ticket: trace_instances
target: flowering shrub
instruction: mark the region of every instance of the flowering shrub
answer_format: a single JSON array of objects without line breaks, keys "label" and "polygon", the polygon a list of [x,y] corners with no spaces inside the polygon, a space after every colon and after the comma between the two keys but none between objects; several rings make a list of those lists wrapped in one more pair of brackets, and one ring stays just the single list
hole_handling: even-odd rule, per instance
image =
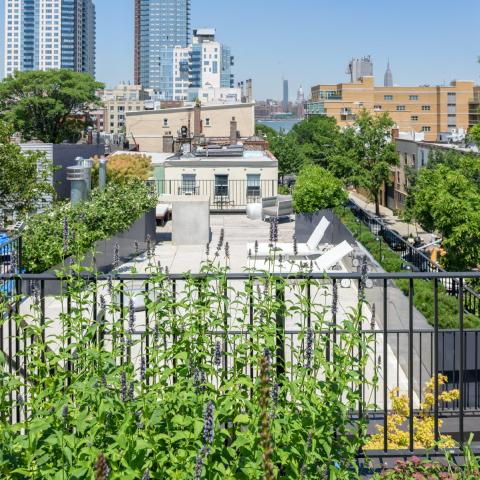
[{"label": "flowering shrub", "polygon": [[[38,273],[43,272],[57,265],[66,257],[73,254],[80,255],[91,249],[96,241],[104,239],[126,230],[146,211],[156,205],[156,197],[144,182],[137,180],[132,180],[124,184],[110,183],[104,192],[94,190],[91,201],[78,204],[73,206],[69,203],[59,203],[52,206],[43,213],[35,215],[27,220],[23,236],[23,248],[22,265],[28,273]],[[66,224],[70,234],[68,244],[64,243],[64,231]]]},{"label": "flowering shrub", "polygon": [[[400,395],[400,388],[395,388],[390,393],[390,398],[392,402],[392,413],[388,416],[387,423],[388,432],[387,435],[389,449],[405,449],[409,448],[409,431],[402,428],[408,420],[410,411],[409,408],[409,400],[408,396],[404,394]],[[432,378],[426,385],[423,397],[424,401],[420,406],[420,412],[418,417],[414,417],[414,449],[430,449],[435,446],[434,419],[431,415],[431,411],[434,405],[435,396],[434,398],[435,378]],[[449,391],[445,390],[441,391],[442,387],[447,383],[447,377],[442,374],[438,374],[438,383],[440,391],[438,398],[439,402],[451,402],[459,398],[459,391],[455,389]],[[379,450],[384,448],[384,425],[376,425],[378,433],[371,436],[365,447],[366,450]],[[449,435],[440,435],[438,447],[444,449],[452,448],[456,446],[455,441]],[[438,421],[439,428],[442,426],[443,422],[440,418]]]},{"label": "flowering shrub", "polygon": [[456,464],[449,454],[441,461],[435,461],[427,459],[423,460],[414,456],[408,461],[398,461],[394,469],[384,470],[381,475],[374,476],[374,480],[471,480],[477,480],[480,476],[480,466],[471,449],[471,444],[472,438],[470,442],[464,446],[464,461],[461,467]]},{"label": "flowering shrub", "polygon": [[[23,368],[23,375],[7,367],[7,358],[0,356],[0,478],[7,480],[34,479],[91,479],[94,471],[100,479],[310,479],[357,479],[356,455],[366,440],[366,419],[351,422],[351,412],[368,408],[361,389],[371,384],[364,374],[372,340],[361,333],[363,294],[359,298],[358,308],[346,315],[335,342],[331,341],[334,327],[326,314],[337,311],[337,295],[327,304],[326,282],[309,280],[311,291],[319,294],[307,299],[306,280],[290,281],[266,274],[232,286],[226,282],[226,270],[210,262],[203,268],[203,276],[174,280],[151,259],[148,277],[141,292],[127,279],[97,278],[92,282],[81,277],[80,267],[74,267],[64,297],[57,299],[60,312],[42,315],[42,302],[36,285],[30,312],[13,310],[20,348],[15,358]],[[286,346],[284,319],[294,317],[300,334]],[[10,305],[0,304],[0,318],[6,323]],[[138,312],[134,305],[143,300],[147,314]],[[217,260],[223,247],[220,243],[213,257]]]}]

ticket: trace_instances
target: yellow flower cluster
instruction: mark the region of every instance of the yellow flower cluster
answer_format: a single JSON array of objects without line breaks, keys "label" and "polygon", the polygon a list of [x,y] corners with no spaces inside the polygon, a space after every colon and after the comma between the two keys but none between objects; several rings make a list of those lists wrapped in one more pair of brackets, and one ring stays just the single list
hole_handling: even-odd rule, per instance
[{"label": "yellow flower cluster", "polygon": [[[407,422],[409,417],[409,397],[405,394],[400,394],[400,388],[395,388],[390,393],[390,397],[392,404],[392,412],[388,415],[387,422],[387,436],[389,449],[405,449],[409,448],[409,435]],[[413,418],[414,430],[414,449],[429,449],[435,447],[434,423],[434,419],[431,415],[431,411],[434,405],[434,400],[435,376],[426,385],[423,396],[424,402],[420,404],[420,409],[419,416]],[[459,390],[452,390],[448,391],[442,388],[446,384],[448,379],[445,375],[439,374],[438,377],[439,393],[439,402],[447,403],[459,399]],[[384,425],[377,425],[377,433],[371,436],[369,440],[365,446],[365,450],[379,450],[384,448]],[[445,435],[440,435],[438,443],[438,447],[444,449],[453,448],[456,444],[452,437]],[[439,429],[443,422],[439,419]]]}]

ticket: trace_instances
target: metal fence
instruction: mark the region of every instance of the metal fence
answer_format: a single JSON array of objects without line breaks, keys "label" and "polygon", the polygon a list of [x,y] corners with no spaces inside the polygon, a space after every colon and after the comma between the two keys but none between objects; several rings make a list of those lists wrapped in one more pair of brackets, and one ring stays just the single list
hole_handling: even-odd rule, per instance
[{"label": "metal fence", "polygon": [[[351,200],[349,206],[352,212],[362,223],[366,225],[373,234],[382,238],[391,249],[399,254],[403,260],[413,265],[413,269],[420,272],[446,272],[441,266],[434,262],[423,252],[408,242],[398,234],[390,229],[388,227],[383,220],[368,212],[360,207]],[[464,293],[463,297],[464,305],[464,309],[468,312],[480,317],[480,293],[476,291],[467,285],[464,285]],[[448,294],[457,298],[459,295],[459,282],[454,278],[444,278],[442,282]]]},{"label": "metal fence", "polygon": [[[420,404],[423,400],[422,387],[428,379],[435,378],[434,399],[432,412],[435,440],[440,440],[440,419],[448,419],[450,432],[461,444],[467,440],[469,433],[480,433],[480,429],[472,419],[480,415],[480,367],[479,330],[467,330],[464,326],[464,309],[459,308],[458,329],[440,330],[439,325],[440,304],[438,300],[440,284],[446,280],[456,280],[458,287],[458,301],[460,306],[464,304],[465,281],[471,278],[480,279],[480,273],[412,272],[373,273],[368,276],[372,286],[381,292],[382,305],[377,305],[376,323],[361,331],[361,335],[370,337],[372,344],[371,358],[372,376],[376,371],[381,380],[372,390],[363,392],[363,397],[371,396],[371,405],[368,411],[351,412],[352,423],[368,415],[371,425],[380,424],[387,430],[387,420],[392,408],[388,393],[396,386],[404,389],[409,399],[409,415],[406,427],[409,434],[409,453],[415,451],[413,438],[414,422]],[[356,273],[308,274],[280,274],[272,278],[283,285],[282,290],[277,290],[276,299],[279,304],[278,313],[273,321],[275,349],[274,364],[279,374],[291,376],[294,359],[291,355],[293,345],[303,345],[303,335],[299,330],[286,328],[291,312],[286,306],[285,286],[302,284],[302,294],[310,300],[302,321],[310,327],[315,321],[313,290],[319,286],[351,288],[363,281],[362,276]],[[1,274],[0,282],[13,282],[15,294],[0,323],[0,349],[5,357],[8,370],[22,376],[28,367],[28,360],[22,354],[31,342],[39,340],[23,334],[25,327],[14,314],[26,305],[24,292],[33,289],[43,325],[50,314],[45,295],[45,282],[65,280],[51,275],[20,275]],[[155,279],[148,274],[122,274],[111,277],[83,276],[91,291],[91,304],[89,310],[93,324],[99,329],[97,341],[105,342],[105,338],[115,333],[99,303],[98,287],[111,282],[121,292],[118,298],[120,309],[128,308],[129,288],[136,281],[135,294],[150,299]],[[414,329],[414,289],[415,281],[431,280],[435,317],[432,329]],[[409,281],[408,310],[408,329],[397,329],[390,326],[391,291],[395,278]],[[160,347],[153,344],[151,326],[155,321],[156,309],[147,306],[137,308],[145,314],[144,324],[135,330],[142,351]],[[236,329],[225,323],[224,329],[212,331],[210,335],[224,339],[226,347],[231,352],[248,340],[250,332]],[[229,304],[228,297],[229,285],[260,281],[264,274],[243,273],[225,275],[225,305]],[[448,388],[459,388],[458,401],[443,405],[439,400],[441,389],[438,380],[440,372],[448,376]],[[177,309],[175,302],[187,278],[182,275],[169,275],[165,280],[169,286],[169,294],[173,298],[172,309]],[[341,319],[333,312],[329,329],[314,332],[329,337],[328,342],[336,342],[337,336],[343,334]],[[257,305],[250,295],[245,322],[252,324],[258,317]],[[375,457],[399,455],[398,451],[390,450],[386,433],[383,451],[373,453]],[[247,374],[254,376],[253,366],[246,364],[244,368]],[[188,278],[209,280],[205,274],[197,274]],[[12,420],[22,418],[17,406],[17,411],[12,413]],[[67,290],[65,297],[69,307],[72,300]],[[228,375],[228,362],[224,362],[225,374]],[[170,342],[176,339],[172,332]]]},{"label": "metal fence", "polygon": [[218,179],[214,180],[159,180],[151,181],[155,186],[156,190],[159,195],[166,194],[164,195],[183,196],[187,195],[196,196],[206,196],[210,198],[211,211],[216,212],[241,212],[245,211],[248,204],[255,203],[260,203],[262,198],[276,196],[278,191],[278,182],[275,180],[230,180],[227,175],[218,175]]}]

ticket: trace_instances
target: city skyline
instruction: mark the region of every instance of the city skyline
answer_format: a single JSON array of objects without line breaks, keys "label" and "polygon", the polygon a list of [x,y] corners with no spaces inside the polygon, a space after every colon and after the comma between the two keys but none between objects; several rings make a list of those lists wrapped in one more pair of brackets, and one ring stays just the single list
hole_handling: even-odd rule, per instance
[{"label": "city skyline", "polygon": [[[308,98],[312,86],[319,83],[339,83],[348,80],[344,70],[351,58],[372,55],[376,84],[382,85],[388,59],[394,72],[395,85],[447,84],[454,79],[472,80],[479,84],[480,68],[476,60],[480,52],[480,34],[475,26],[480,13],[480,5],[467,0],[459,0],[453,9],[445,0],[418,2],[406,0],[393,16],[388,6],[378,0],[372,0],[368,5],[348,4],[328,4],[328,21],[325,17],[327,2],[307,0],[297,3],[295,17],[287,0],[275,2],[257,2],[246,0],[235,10],[222,0],[192,0],[191,28],[207,26],[216,27],[218,37],[233,49],[236,59],[234,73],[236,79],[253,77],[253,92],[256,99],[274,98],[282,100],[282,77],[289,80],[291,101],[301,84]],[[96,0],[97,18],[97,79],[112,87],[122,81],[133,82],[134,60],[134,0]],[[2,15],[4,0],[0,0]]]}]

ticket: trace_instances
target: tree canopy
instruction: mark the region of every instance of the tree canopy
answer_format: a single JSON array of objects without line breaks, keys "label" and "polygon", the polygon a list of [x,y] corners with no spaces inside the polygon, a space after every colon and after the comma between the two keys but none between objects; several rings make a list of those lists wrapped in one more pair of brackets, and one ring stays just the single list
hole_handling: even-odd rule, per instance
[{"label": "tree canopy", "polygon": [[392,167],[398,164],[399,161],[398,154],[395,149],[395,145],[391,141],[391,133],[394,123],[390,116],[386,113],[379,115],[373,115],[364,109],[359,115],[355,124],[356,130],[356,134],[352,141],[353,153],[353,157],[358,163],[358,172],[356,176],[356,181],[358,185],[366,189],[370,194],[375,203],[376,215],[380,214],[379,208],[380,202],[380,192],[383,186],[391,183]]},{"label": "tree canopy", "polygon": [[348,197],[341,181],[337,178],[329,171],[317,165],[307,165],[301,171],[297,179],[296,185],[293,190],[293,199],[295,211],[299,213],[313,213],[321,209],[334,208],[344,204]]},{"label": "tree canopy", "polygon": [[51,183],[52,165],[46,158],[43,152],[22,152],[20,146],[11,142],[12,128],[0,120],[0,224],[12,217],[22,217],[35,209],[40,200],[55,193]]},{"label": "tree canopy", "polygon": [[100,102],[94,93],[104,85],[95,81],[91,75],[65,70],[50,70],[48,71],[39,71],[17,72],[0,82],[0,114],[3,119],[12,125],[15,131],[21,133],[23,140],[37,139],[47,143],[60,143],[64,141],[78,142],[87,123],[88,112],[91,106]]},{"label": "tree canopy", "polygon": [[429,231],[438,231],[443,237],[443,244],[446,249],[446,255],[443,260],[446,267],[452,271],[459,271],[476,267],[480,262],[480,157],[476,156],[461,155],[456,152],[452,152],[445,154],[435,153],[428,166],[417,173],[410,191],[406,214],[406,219],[414,219]]}]

